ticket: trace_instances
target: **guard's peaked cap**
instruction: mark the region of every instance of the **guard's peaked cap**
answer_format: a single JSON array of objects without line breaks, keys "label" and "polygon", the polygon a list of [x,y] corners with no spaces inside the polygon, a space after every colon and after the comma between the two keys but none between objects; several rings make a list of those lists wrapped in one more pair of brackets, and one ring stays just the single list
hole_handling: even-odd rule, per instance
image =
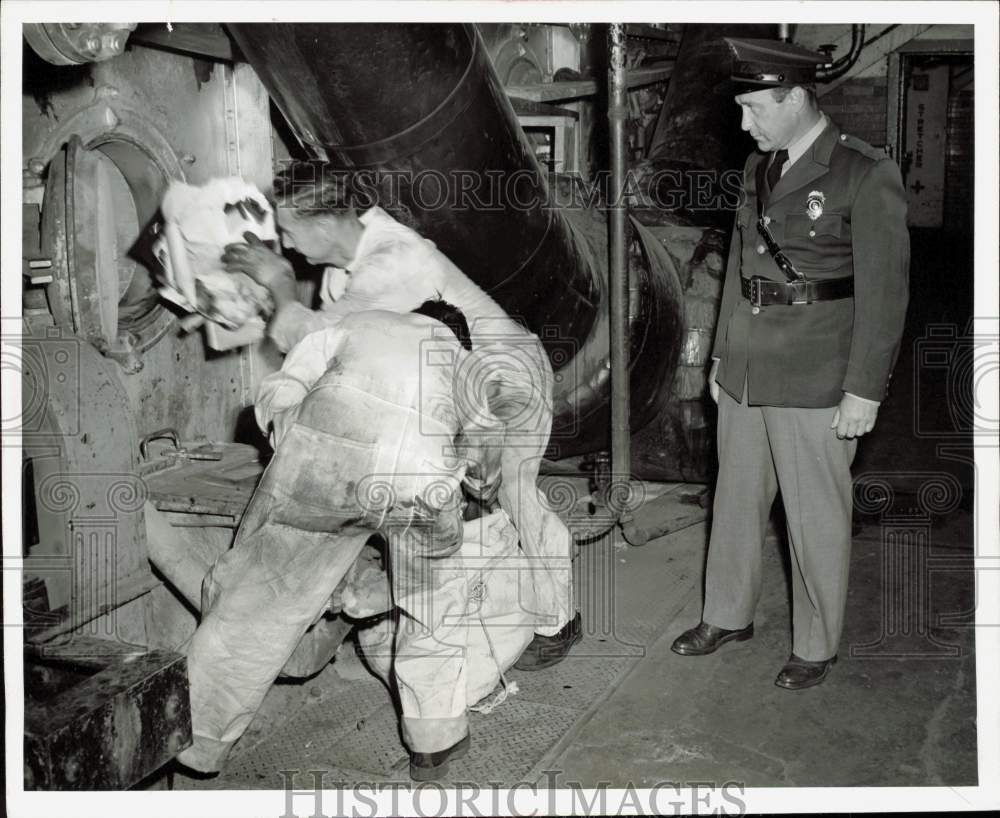
[{"label": "guard's peaked cap", "polygon": [[830,64],[826,55],[784,41],[765,39],[744,39],[724,37],[732,53],[732,63],[730,79],[716,90],[726,93],[738,94],[770,87],[787,87],[815,84],[817,68]]}]

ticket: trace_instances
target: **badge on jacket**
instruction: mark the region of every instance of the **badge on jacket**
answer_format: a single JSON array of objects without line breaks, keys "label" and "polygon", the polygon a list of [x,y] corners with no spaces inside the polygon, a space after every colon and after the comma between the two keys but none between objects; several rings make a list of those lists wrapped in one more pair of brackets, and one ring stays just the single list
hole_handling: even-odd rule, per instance
[{"label": "badge on jacket", "polygon": [[807,213],[810,219],[814,221],[820,218],[823,213],[823,206],[825,202],[825,196],[823,192],[819,191],[813,191],[809,193],[807,200]]}]

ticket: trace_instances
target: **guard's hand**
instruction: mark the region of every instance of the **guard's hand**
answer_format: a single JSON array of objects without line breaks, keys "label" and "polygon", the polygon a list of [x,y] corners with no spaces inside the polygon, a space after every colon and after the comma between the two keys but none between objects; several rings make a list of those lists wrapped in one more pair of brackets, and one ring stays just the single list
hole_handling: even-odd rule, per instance
[{"label": "guard's hand", "polygon": [[225,246],[221,260],[228,273],[242,272],[275,295],[286,292],[289,288],[294,289],[294,274],[291,264],[283,257],[269,248],[253,233],[247,232],[243,234],[247,244],[236,243]]},{"label": "guard's hand", "polygon": [[830,428],[836,430],[837,437],[841,439],[853,439],[861,436],[871,431],[875,426],[878,409],[878,404],[863,400],[851,394],[845,393],[843,398],[835,412]]},{"label": "guard's hand", "polygon": [[709,392],[712,399],[718,405],[719,395],[719,387],[716,379],[719,362],[719,358],[714,358],[707,378]]}]

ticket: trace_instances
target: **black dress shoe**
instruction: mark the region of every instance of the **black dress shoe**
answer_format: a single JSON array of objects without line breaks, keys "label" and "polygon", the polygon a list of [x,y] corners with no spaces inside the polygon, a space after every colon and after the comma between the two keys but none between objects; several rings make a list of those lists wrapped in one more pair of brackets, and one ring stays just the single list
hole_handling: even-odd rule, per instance
[{"label": "black dress shoe", "polygon": [[578,611],[571,620],[555,635],[547,636],[536,634],[514,665],[516,669],[528,671],[541,670],[556,664],[564,659],[572,646],[582,638],[581,616]]},{"label": "black dress shoe", "polygon": [[832,665],[838,660],[836,655],[827,660],[815,661],[804,660],[792,653],[789,659],[775,680],[776,685],[785,689],[797,690],[806,688],[820,684],[826,677]]},{"label": "black dress shoe", "polygon": [[450,747],[443,750],[428,753],[420,752],[412,752],[410,758],[409,772],[411,779],[417,781],[435,781],[445,777],[448,771],[448,761],[466,756],[472,742],[468,733],[464,738]]},{"label": "black dress shoe", "polygon": [[734,630],[729,630],[717,627],[701,621],[699,625],[682,633],[672,644],[671,651],[683,655],[706,655],[714,652],[722,645],[730,641],[744,641],[750,639],[754,633],[754,627],[752,622],[745,628]]}]

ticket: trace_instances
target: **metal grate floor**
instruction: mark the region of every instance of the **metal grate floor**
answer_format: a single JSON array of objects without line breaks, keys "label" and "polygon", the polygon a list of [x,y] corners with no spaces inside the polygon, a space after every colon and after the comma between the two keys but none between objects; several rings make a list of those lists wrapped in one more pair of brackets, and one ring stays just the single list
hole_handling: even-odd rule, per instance
[{"label": "metal grate floor", "polygon": [[[616,568],[629,552],[606,538],[582,548],[575,562],[579,605],[584,615],[584,638],[562,664],[535,673],[510,670],[508,680],[518,682],[519,690],[489,715],[470,713],[472,744],[468,756],[452,762],[446,786],[469,782],[508,787],[520,782],[539,780],[547,757],[551,757],[600,702],[610,694],[684,605],[698,579],[666,563],[638,588],[632,576],[626,596],[615,579]],[[374,677],[351,682],[339,678],[332,664],[296,693],[291,685],[277,686],[272,692],[290,702],[270,726],[237,744],[226,768],[216,779],[175,781],[175,788],[248,789],[285,789],[290,776],[295,789],[314,787],[314,774],[323,774],[322,786],[330,789],[364,783],[409,782],[406,751],[400,737],[397,714],[388,689]]]}]

